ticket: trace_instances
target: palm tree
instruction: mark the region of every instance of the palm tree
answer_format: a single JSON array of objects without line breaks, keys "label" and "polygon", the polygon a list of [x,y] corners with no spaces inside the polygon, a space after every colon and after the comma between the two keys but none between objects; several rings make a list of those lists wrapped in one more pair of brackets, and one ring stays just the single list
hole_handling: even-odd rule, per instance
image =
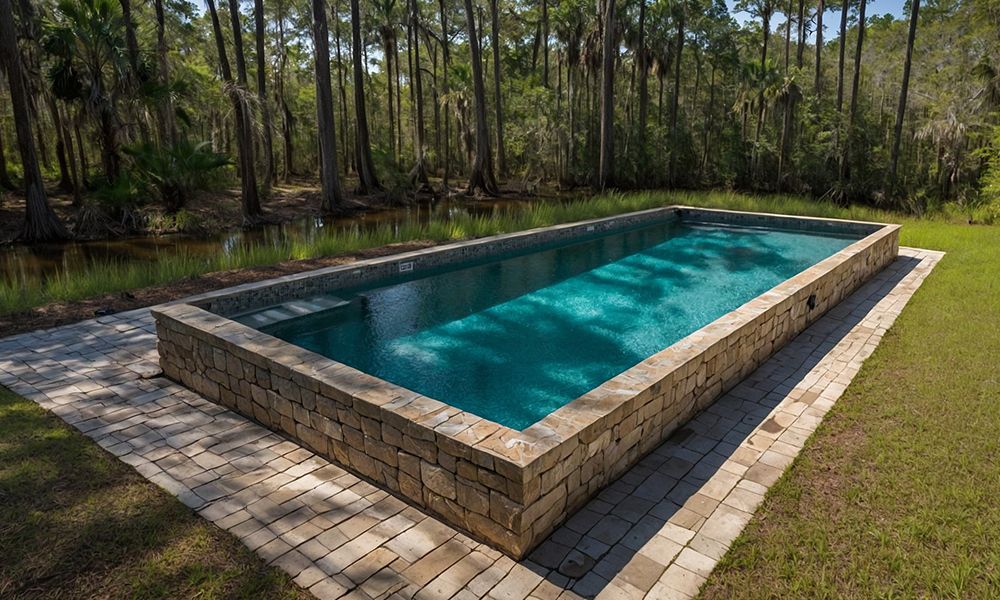
[{"label": "palm tree", "polygon": [[899,101],[894,128],[893,141],[890,163],[889,182],[890,191],[895,187],[903,124],[906,107],[915,38],[917,27],[920,0],[912,0],[910,10],[910,19],[903,73]]},{"label": "palm tree", "polygon": [[32,125],[25,85],[25,75],[22,68],[22,60],[18,46],[11,0],[0,0],[0,64],[8,76],[8,80],[18,148],[22,162],[26,202],[25,221],[19,236],[21,240],[30,242],[56,240],[66,238],[68,234],[49,204],[45,192],[32,137]]},{"label": "palm tree", "polygon": [[477,189],[488,195],[497,195],[498,189],[494,175],[486,114],[485,88],[482,69],[480,39],[477,33],[474,8],[471,0],[464,0],[471,62],[475,104],[475,118],[476,150],[469,177],[466,193],[473,194]]},{"label": "palm tree", "polygon": [[313,38],[315,49],[315,66],[317,102],[317,132],[320,144],[321,210],[325,213],[334,213],[343,203],[343,195],[336,164],[337,153],[329,56],[329,33],[325,0],[312,0],[313,24]]},{"label": "palm tree", "polygon": [[372,157],[364,91],[364,77],[362,57],[362,45],[360,25],[360,9],[358,0],[350,0],[351,12],[353,80],[356,126],[355,139],[356,165],[359,181],[357,192],[363,196],[383,190],[378,180]]},{"label": "palm tree", "polygon": [[87,112],[97,123],[100,134],[101,155],[105,179],[116,180],[120,171],[119,136],[120,123],[117,113],[117,99],[126,79],[130,77],[130,66],[125,58],[124,21],[119,7],[110,0],[70,0],[58,4],[58,17],[48,25],[45,38],[45,48],[53,60],[50,75],[55,95],[64,100],[81,102]]}]

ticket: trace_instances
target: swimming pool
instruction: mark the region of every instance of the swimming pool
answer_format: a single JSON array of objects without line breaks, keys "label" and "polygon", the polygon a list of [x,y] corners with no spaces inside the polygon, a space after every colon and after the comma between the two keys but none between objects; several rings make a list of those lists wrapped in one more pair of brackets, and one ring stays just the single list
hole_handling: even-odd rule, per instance
[{"label": "swimming pool", "polygon": [[574,511],[828,310],[897,257],[899,226],[677,207],[664,208],[461,242],[240,286],[153,308],[163,373],[212,401],[258,421],[513,556],[522,557]]},{"label": "swimming pool", "polygon": [[[860,234],[840,234],[669,221],[611,233],[547,249],[426,272],[363,286],[342,288],[327,296],[331,308],[260,327],[261,331],[383,379],[512,428],[522,430],[570,401],[792,276],[860,239]],[[236,319],[250,325],[261,310]]]}]

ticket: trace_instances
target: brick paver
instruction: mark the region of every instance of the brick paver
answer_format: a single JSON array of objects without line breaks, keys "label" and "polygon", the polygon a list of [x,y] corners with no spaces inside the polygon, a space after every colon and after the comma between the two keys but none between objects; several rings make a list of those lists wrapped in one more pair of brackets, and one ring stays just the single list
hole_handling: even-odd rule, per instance
[{"label": "brick paver", "polygon": [[935,252],[903,248],[893,264],[806,330],[744,381],[709,407],[592,500],[520,563],[440,522],[296,444],[159,376],[153,321],[144,309],[0,340],[0,383],[61,417],[207,519],[230,532],[319,598],[523,599],[588,598],[690,598],[752,516],[766,492],[788,466],[942,255]]}]

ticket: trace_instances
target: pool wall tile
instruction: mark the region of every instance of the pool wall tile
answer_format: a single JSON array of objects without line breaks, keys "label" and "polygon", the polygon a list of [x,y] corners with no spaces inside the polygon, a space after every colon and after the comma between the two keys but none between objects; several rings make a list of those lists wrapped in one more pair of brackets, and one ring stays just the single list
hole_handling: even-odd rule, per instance
[{"label": "pool wall tile", "polygon": [[[520,559],[580,506],[681,427],[688,420],[758,367],[763,361],[897,256],[899,226],[679,207],[671,207],[447,245],[243,286],[233,292],[206,294],[189,304],[174,304],[153,310],[163,373],[208,398],[280,432],[365,477],[394,494]],[[412,262],[421,268],[504,254],[587,235],[675,218],[693,221],[851,233],[865,237],[626,371],[519,432],[387,382],[275,338],[225,317],[261,307],[399,273],[401,263]]]}]

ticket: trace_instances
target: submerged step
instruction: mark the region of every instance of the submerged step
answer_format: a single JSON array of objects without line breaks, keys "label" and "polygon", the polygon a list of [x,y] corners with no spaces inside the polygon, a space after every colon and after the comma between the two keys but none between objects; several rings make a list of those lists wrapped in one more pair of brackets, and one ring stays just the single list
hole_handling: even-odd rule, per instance
[{"label": "submerged step", "polygon": [[231,319],[248,326],[256,328],[260,328],[294,318],[334,309],[347,305],[349,301],[330,295],[325,295],[304,299],[292,300],[276,305],[233,316]]}]

